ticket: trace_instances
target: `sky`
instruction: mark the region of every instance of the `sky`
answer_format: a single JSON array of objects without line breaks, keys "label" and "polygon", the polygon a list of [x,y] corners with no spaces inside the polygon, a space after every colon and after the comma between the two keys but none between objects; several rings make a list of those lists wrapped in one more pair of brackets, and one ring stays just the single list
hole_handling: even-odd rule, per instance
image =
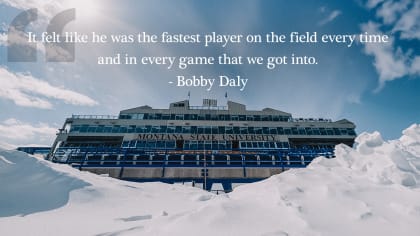
[{"label": "sky", "polygon": [[[420,123],[420,1],[412,0],[394,1],[390,0],[308,1],[254,1],[250,0],[222,1],[163,0],[143,1],[128,0],[48,1],[0,0],[0,144],[16,146],[33,145],[52,145],[57,129],[61,127],[65,119],[73,114],[106,114],[117,115],[120,110],[148,104],[155,108],[167,108],[170,102],[185,100],[190,90],[192,105],[200,105],[203,98],[219,98],[219,106],[225,103],[224,93],[228,92],[228,99],[245,104],[247,108],[259,110],[268,107],[292,113],[293,117],[321,117],[335,120],[346,118],[355,123],[357,133],[379,130],[386,140],[400,137],[402,130],[414,123]],[[46,30],[50,21],[59,13],[75,7],[76,18],[65,26],[64,30],[69,32],[113,34],[136,34],[141,31],[156,35],[165,32],[190,34],[197,33],[204,34],[214,32],[226,34],[265,34],[271,32],[288,34],[293,31],[323,34],[359,34],[364,32],[389,35],[390,43],[378,44],[366,44],[356,43],[350,48],[342,44],[274,44],[232,44],[223,48],[219,46],[143,44],[86,43],[75,45],[75,60],[71,62],[48,62],[43,43],[36,44],[36,62],[11,62],[8,58],[8,31],[13,20],[22,12],[32,8],[37,8],[38,18],[25,29],[39,35]],[[97,56],[112,56],[116,53],[128,53],[134,56],[216,56],[223,54],[249,56],[280,56],[289,54],[316,56],[318,65],[282,65],[268,71],[264,66],[236,65],[191,66],[186,70],[174,69],[169,70],[159,65],[97,65]],[[220,75],[240,75],[249,79],[245,89],[216,87],[209,91],[204,88],[181,88],[167,82],[175,80],[177,75],[202,75],[216,77]]]}]

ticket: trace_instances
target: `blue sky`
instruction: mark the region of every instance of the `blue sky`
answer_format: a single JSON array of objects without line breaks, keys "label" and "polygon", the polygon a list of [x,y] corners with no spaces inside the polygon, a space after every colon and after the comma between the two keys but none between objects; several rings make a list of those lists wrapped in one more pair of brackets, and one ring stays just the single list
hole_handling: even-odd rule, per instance
[{"label": "blue sky", "polygon": [[[347,118],[357,124],[357,132],[379,130],[386,139],[398,138],[403,129],[414,123],[420,123],[420,2],[415,0],[394,1],[390,0],[303,1],[171,1],[167,0],[137,1],[132,0],[48,1],[0,0],[0,143],[5,145],[52,144],[56,131],[70,114],[117,114],[120,110],[147,104],[153,107],[166,108],[170,102],[186,99],[189,90],[193,104],[200,105],[201,98],[219,98],[223,103],[226,90],[231,100],[246,104],[248,108],[259,109],[270,107],[292,113],[296,117],[323,117],[335,119]],[[59,12],[76,7],[76,20],[66,26],[65,31],[137,34],[142,31],[158,34],[163,31],[175,33],[201,33],[217,32],[231,34],[265,34],[271,32],[281,33],[315,31],[319,34],[357,34],[365,32],[391,35],[391,42],[383,45],[363,45],[358,43],[349,48],[343,45],[305,45],[301,44],[269,45],[230,45],[225,48],[214,46],[206,48],[189,45],[172,46],[164,45],[150,45],[82,44],[76,45],[76,61],[69,63],[46,62],[43,46],[38,44],[38,62],[7,62],[7,30],[12,20],[25,9],[38,8],[39,19],[26,29],[38,33],[45,30],[49,20]],[[97,56],[112,55],[117,52],[128,53],[137,56],[169,55],[174,56],[217,56],[222,53],[247,56],[277,56],[294,54],[313,55],[318,59],[318,65],[284,65],[272,70],[254,66],[195,66],[185,70],[168,70],[161,66],[123,65],[96,65]],[[179,88],[167,83],[179,75],[195,75],[217,76],[222,74],[241,75],[250,79],[246,88],[243,92],[236,88],[215,88],[209,93],[203,88]]]}]

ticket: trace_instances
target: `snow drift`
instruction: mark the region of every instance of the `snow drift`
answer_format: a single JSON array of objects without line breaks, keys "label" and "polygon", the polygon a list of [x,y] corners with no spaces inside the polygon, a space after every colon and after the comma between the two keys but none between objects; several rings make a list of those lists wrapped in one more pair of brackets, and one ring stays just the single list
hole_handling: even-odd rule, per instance
[{"label": "snow drift", "polygon": [[158,183],[131,183],[78,171],[65,165],[58,165],[34,158],[15,151],[0,151],[0,228],[3,235],[204,235],[420,235],[420,125],[413,125],[404,131],[402,136],[399,140],[384,141],[378,132],[360,134],[356,140],[357,144],[354,149],[340,144],[335,149],[336,159],[317,158],[306,169],[294,169],[260,182],[237,187],[233,192],[227,195],[216,195],[191,187]]}]

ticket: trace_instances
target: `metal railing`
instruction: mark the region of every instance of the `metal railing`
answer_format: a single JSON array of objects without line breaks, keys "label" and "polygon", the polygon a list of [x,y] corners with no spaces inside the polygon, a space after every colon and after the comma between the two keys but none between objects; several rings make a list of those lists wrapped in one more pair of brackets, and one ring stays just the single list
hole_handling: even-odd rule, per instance
[{"label": "metal railing", "polygon": [[74,119],[117,119],[120,117],[113,115],[75,115],[73,114],[71,118]]}]

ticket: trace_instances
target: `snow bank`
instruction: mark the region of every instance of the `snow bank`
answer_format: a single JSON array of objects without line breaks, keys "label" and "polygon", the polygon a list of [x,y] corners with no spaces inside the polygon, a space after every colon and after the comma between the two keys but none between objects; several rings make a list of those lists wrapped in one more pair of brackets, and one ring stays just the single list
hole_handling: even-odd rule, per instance
[{"label": "snow bank", "polygon": [[[356,140],[357,144],[354,149],[343,145],[336,146],[336,159],[317,158],[306,169],[294,169],[260,182],[237,187],[231,194],[218,196],[195,188],[178,185],[169,185],[158,183],[131,183],[77,171],[65,165],[58,165],[38,160],[16,152],[0,152],[0,177],[2,192],[0,196],[0,214],[7,217],[0,218],[0,228],[5,235],[176,235],[343,235],[419,235],[420,228],[420,125],[413,125],[404,131],[401,139],[385,142],[378,132],[360,134]],[[55,201],[52,195],[61,200],[59,204],[47,205]],[[41,197],[49,199],[37,200],[40,193],[47,192]],[[56,178],[59,184],[54,185]],[[4,208],[8,214],[2,213]],[[28,202],[21,206],[21,202]],[[16,214],[30,214],[22,216]]]},{"label": "snow bank", "polygon": [[29,157],[25,153],[14,151],[0,151],[0,187],[1,191],[0,198],[0,217],[16,215],[17,214],[28,214],[41,211],[45,211],[57,208],[65,205],[68,201],[70,191],[76,189],[89,185],[80,179],[70,176],[64,172],[60,172],[51,168],[47,162],[33,157]]}]

